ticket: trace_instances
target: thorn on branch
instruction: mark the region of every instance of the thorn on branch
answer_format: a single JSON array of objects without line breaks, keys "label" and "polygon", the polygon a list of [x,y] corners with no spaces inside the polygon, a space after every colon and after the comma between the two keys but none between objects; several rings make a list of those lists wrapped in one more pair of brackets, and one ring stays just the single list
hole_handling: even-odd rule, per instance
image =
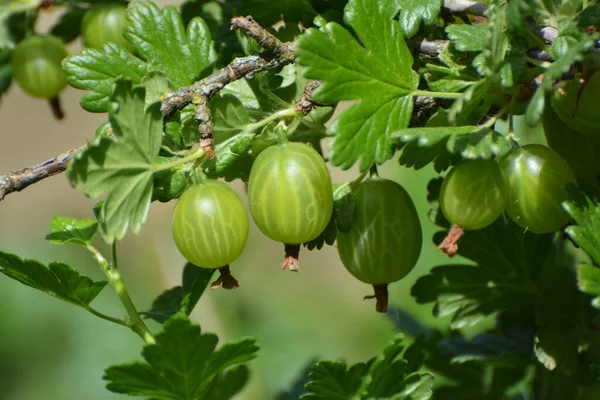
[{"label": "thorn on branch", "polygon": [[313,99],[312,94],[316,89],[322,85],[322,81],[314,80],[309,80],[306,85],[303,96],[295,102],[295,107],[296,111],[303,113],[303,115],[308,115],[313,108],[318,105]]}]

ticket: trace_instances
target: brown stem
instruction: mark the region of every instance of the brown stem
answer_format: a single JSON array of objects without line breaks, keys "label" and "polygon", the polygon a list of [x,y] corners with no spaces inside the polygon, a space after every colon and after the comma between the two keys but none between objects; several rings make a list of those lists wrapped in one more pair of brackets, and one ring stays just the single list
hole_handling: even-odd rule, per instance
[{"label": "brown stem", "polygon": [[232,25],[231,30],[240,29],[245,31],[247,35],[253,38],[258,42],[260,46],[278,56],[295,58],[295,56],[288,44],[282,42],[259,25],[250,15],[246,17],[234,17],[231,21]]},{"label": "brown stem", "polygon": [[295,102],[295,107],[298,112],[302,112],[304,115],[308,115],[313,108],[316,104],[312,96],[312,92],[322,85],[322,81],[314,80],[309,80],[306,84],[304,91],[303,96]]},{"label": "brown stem", "polygon": [[457,254],[458,248],[458,243],[464,233],[464,229],[456,225],[452,225],[452,226],[448,233],[446,237],[438,247],[438,250],[440,250],[447,255],[452,258]]},{"label": "brown stem", "polygon": [[369,295],[364,297],[364,299],[371,299],[376,298],[376,311],[382,313],[387,313],[388,305],[389,301],[388,290],[388,284],[373,284],[374,291],[374,295]]},{"label": "brown stem", "polygon": [[57,95],[56,97],[51,98],[48,100],[53,115],[57,120],[61,120],[65,117],[62,107],[60,99]]},{"label": "brown stem", "polygon": [[219,269],[220,274],[219,278],[212,283],[210,287],[213,290],[217,289],[221,287],[228,290],[237,288],[241,285],[239,283],[231,274],[229,264],[220,268]]},{"label": "brown stem", "polygon": [[195,105],[195,121],[199,124],[200,146],[206,151],[208,158],[212,158],[214,155],[213,149],[214,141],[214,126],[211,111],[208,105],[208,100],[203,96],[196,98]]},{"label": "brown stem", "polygon": [[285,244],[285,256],[284,261],[282,265],[282,270],[290,269],[290,271],[297,272],[299,271],[299,259],[300,245]]},{"label": "brown stem", "polygon": [[66,168],[69,161],[75,154],[86,147],[85,145],[78,148],[69,150],[53,158],[36,165],[31,166],[18,171],[14,171],[6,175],[0,177],[0,200],[3,200],[5,196],[13,192],[18,192],[39,181],[47,177],[63,172]]}]

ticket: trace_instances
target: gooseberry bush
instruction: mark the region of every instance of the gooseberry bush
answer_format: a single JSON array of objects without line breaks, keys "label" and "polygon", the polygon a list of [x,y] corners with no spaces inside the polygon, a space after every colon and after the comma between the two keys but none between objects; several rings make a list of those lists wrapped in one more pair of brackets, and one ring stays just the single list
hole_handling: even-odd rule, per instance
[{"label": "gooseberry bush", "polygon": [[[241,393],[250,375],[245,363],[260,354],[256,340],[247,338],[217,346],[217,335],[202,332],[188,317],[208,288],[232,289],[241,285],[235,278],[236,261],[246,246],[251,220],[267,238],[282,244],[282,268],[302,273],[301,253],[335,245],[347,272],[373,289],[377,310],[393,320],[401,332],[374,359],[358,364],[322,360],[313,364],[305,380],[284,398],[321,399],[600,399],[600,205],[600,91],[600,4],[589,0],[519,0],[476,2],[468,0],[270,0],[224,1],[190,0],[161,8],[151,1],[3,0],[0,10],[0,94],[17,85],[35,101],[47,99],[57,117],[63,116],[58,97],[67,84],[82,91],[81,108],[107,117],[83,147],[65,152],[45,162],[0,176],[0,199],[62,171],[78,194],[99,200],[87,220],[61,216],[52,219],[47,241],[86,248],[107,277],[96,282],[61,262],[44,263],[0,251],[1,274],[131,330],[143,340],[142,361],[107,367],[104,377],[108,391],[156,399],[229,399]],[[138,311],[119,272],[117,246],[126,235],[138,233],[154,202],[176,202],[172,227],[174,244],[188,261],[182,270],[182,284],[159,295],[146,311]],[[442,331],[411,323],[389,303],[388,287],[413,271],[423,249],[422,225],[427,218],[441,228],[432,240],[439,249],[460,262],[435,266],[418,278],[410,292],[416,303],[432,305],[435,317],[449,317],[449,327]],[[406,169],[433,168],[439,176],[427,183],[430,215],[418,215],[414,198],[398,183],[378,176],[378,166],[398,161]],[[93,301],[110,283],[121,301],[127,318],[112,317],[94,308]],[[37,31],[36,19],[51,7],[63,11],[48,32]],[[536,141],[514,128],[518,117],[530,126],[542,126],[545,137]],[[357,168],[355,180],[332,183],[331,170]],[[247,184],[247,198],[240,197],[227,183],[238,180]],[[80,39],[83,50],[67,55],[66,45]],[[148,318],[163,325],[156,333],[147,328]],[[102,240],[112,254],[102,254],[94,242]]]}]

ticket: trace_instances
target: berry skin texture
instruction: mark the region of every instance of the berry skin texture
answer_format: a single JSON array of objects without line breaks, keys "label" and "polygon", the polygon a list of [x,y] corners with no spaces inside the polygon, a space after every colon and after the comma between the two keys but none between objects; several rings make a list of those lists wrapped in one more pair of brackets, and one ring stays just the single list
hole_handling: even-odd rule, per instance
[{"label": "berry skin texture", "polygon": [[110,42],[122,45],[132,53],[133,48],[123,35],[123,31],[129,24],[125,15],[126,6],[122,4],[108,3],[110,4],[99,4],[92,7],[85,15],[82,21],[82,37],[86,46],[92,48],[101,49],[103,45]]},{"label": "berry skin texture", "polygon": [[506,210],[511,219],[520,226],[529,231],[536,233],[548,233],[557,231],[567,224],[569,217],[562,208],[561,203],[568,198],[565,189],[568,184],[576,184],[575,176],[565,161],[556,152],[545,146],[532,144],[521,147],[508,154],[500,163],[502,169],[507,179],[509,189]]},{"label": "berry skin texture", "polygon": [[600,73],[597,72],[586,81],[585,86],[580,86],[577,79],[569,81],[563,89],[556,90],[552,98],[552,105],[555,111],[566,125],[582,134],[600,136],[600,107],[597,100],[600,93]]},{"label": "berry skin texture", "polygon": [[225,183],[213,180],[206,180],[187,189],[178,200],[173,217],[172,230],[174,240],[181,254],[189,261],[198,266],[206,268],[218,268],[226,266],[238,258],[245,247],[248,237],[249,225],[246,209],[238,194]]},{"label": "berry skin texture", "polygon": [[43,98],[54,98],[67,86],[66,76],[62,69],[61,62],[68,54],[63,43],[60,39],[53,36],[48,35],[46,36],[33,36],[20,42],[14,50],[11,57],[11,66],[14,79],[25,92],[34,97]]},{"label": "berry skin texture", "polygon": [[507,183],[498,163],[494,160],[467,160],[452,169],[443,181],[440,194],[440,203],[443,214],[449,222],[466,230],[476,230],[485,228],[494,222],[502,213],[506,204],[507,192]]},{"label": "berry skin texture", "polygon": [[338,232],[337,243],[338,251],[341,261],[349,272],[360,281],[374,285],[382,285],[397,281],[406,276],[415,266],[420,254],[422,243],[422,230],[415,207],[410,197],[404,188],[395,182],[389,180],[374,178],[360,183],[353,192],[355,198],[357,213],[356,219],[348,233]]},{"label": "berry skin texture", "polygon": [[270,147],[261,152],[256,159],[251,171],[248,184],[248,197],[252,216],[259,229],[270,239],[289,245],[298,245],[314,239],[322,233],[329,223],[333,209],[333,197],[331,177],[326,164],[317,151],[304,143],[285,142]]}]

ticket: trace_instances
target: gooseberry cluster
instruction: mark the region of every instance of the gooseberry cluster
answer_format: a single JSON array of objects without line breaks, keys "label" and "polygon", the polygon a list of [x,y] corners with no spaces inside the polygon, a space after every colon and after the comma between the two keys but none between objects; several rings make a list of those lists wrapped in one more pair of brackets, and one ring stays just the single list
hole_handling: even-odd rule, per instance
[{"label": "gooseberry cluster", "polygon": [[[318,237],[327,227],[332,217],[334,205],[331,177],[326,164],[321,155],[308,144],[292,142],[280,137],[279,142],[259,153],[253,164],[248,183],[248,201],[252,218],[262,233],[271,239],[284,244],[286,254],[282,268],[298,271],[298,257],[301,245]],[[419,257],[422,241],[421,228],[414,204],[406,191],[397,183],[374,176],[366,180],[353,182],[353,192],[356,205],[356,218],[350,230],[337,233],[338,249],[341,260],[349,272],[358,279],[374,286],[378,311],[385,312],[387,308],[387,284],[401,279],[413,269]],[[248,221],[242,199],[224,183],[196,176],[196,181],[186,190],[177,203],[173,220],[173,237],[178,248],[188,261],[205,268],[219,268],[221,276],[211,287],[235,288],[240,285],[229,273],[229,265],[241,254],[248,237]]]},{"label": "gooseberry cluster", "polygon": [[[37,98],[50,99],[56,102],[57,96],[64,90],[67,85],[66,75],[63,71],[61,63],[68,54],[65,44],[60,38],[47,33],[47,35],[33,35],[19,42],[12,52],[10,61],[13,78],[25,93]],[[105,44],[110,42],[122,45],[130,51],[134,51],[123,35],[124,28],[128,25],[125,15],[126,5],[122,3],[103,3],[92,6],[83,17],[81,34],[83,42],[87,47],[100,48]],[[59,110],[58,114],[60,119],[62,114]]]},{"label": "gooseberry cluster", "polygon": [[446,239],[440,244],[439,249],[452,257],[457,253],[458,241],[465,230],[479,230],[487,227],[497,220],[505,211],[514,222],[525,230],[536,233],[549,233],[559,230],[568,223],[569,217],[560,204],[567,199],[566,187],[570,184],[577,184],[575,177],[565,160],[549,147],[536,144],[529,144],[514,149],[500,160],[466,160],[451,169],[442,184],[440,195],[440,207],[445,218],[453,225]]}]

